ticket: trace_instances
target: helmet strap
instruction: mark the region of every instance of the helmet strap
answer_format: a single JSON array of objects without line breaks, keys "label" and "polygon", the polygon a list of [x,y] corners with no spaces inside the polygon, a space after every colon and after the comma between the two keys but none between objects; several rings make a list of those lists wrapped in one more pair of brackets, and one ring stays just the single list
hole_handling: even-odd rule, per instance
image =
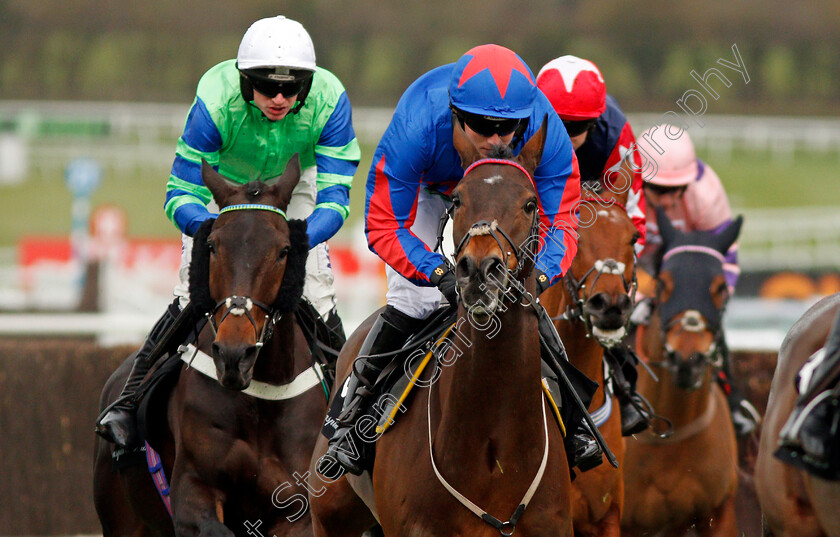
[{"label": "helmet strap", "polygon": [[295,106],[290,110],[289,114],[298,114],[305,104],[306,99],[311,90],[312,84],[314,77],[314,72],[313,76],[309,77],[303,88],[299,94],[298,94],[296,106]]},{"label": "helmet strap", "polygon": [[511,142],[510,146],[512,149],[516,147],[523,141],[524,135],[529,125],[530,118],[523,118],[520,123],[515,132],[515,134]]},{"label": "helmet strap", "polygon": [[242,96],[246,103],[253,101],[254,97],[254,91],[253,86],[246,76],[240,71],[240,88]]}]

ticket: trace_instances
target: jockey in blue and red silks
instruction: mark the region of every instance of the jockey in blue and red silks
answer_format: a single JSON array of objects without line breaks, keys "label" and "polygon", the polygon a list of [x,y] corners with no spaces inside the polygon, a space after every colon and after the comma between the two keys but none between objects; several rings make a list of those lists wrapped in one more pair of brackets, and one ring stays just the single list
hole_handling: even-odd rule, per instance
[{"label": "jockey in blue and red silks", "polygon": [[497,45],[481,45],[470,50],[455,63],[433,69],[416,80],[401,97],[390,124],[377,147],[367,181],[365,213],[368,247],[387,263],[387,308],[377,319],[360,350],[360,356],[344,390],[344,408],[328,452],[352,473],[362,473],[360,462],[349,457],[350,451],[342,447],[370,392],[369,387],[393,356],[377,356],[400,348],[407,338],[421,328],[445,297],[451,305],[457,302],[455,275],[440,254],[434,252],[439,222],[451,202],[448,196],[465,173],[453,143],[453,120],[458,122],[483,156],[500,147],[508,147],[515,156],[546,121],[547,133],[541,161],[534,174],[540,212],[542,247],[537,256],[538,293],[557,281],[569,268],[577,249],[577,208],[580,198],[580,179],[573,149],[562,123],[543,94],[538,90],[531,70],[515,52]]}]

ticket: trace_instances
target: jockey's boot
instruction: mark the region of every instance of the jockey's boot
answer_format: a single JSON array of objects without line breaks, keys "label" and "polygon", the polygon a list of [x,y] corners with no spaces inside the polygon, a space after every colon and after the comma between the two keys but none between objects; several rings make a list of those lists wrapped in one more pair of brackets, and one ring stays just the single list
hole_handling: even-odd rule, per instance
[{"label": "jockey's boot", "polygon": [[638,374],[636,368],[638,358],[629,346],[623,344],[619,344],[604,350],[604,357],[610,366],[612,383],[619,406],[621,419],[622,436],[629,436],[640,433],[648,428],[652,415],[651,406],[647,400],[636,391],[635,387]]},{"label": "jockey's boot", "polygon": [[[573,385],[567,388],[576,391],[587,406],[597,385],[586,377],[570,363],[563,344],[549,316],[542,306],[538,304],[538,327],[541,339],[546,345],[550,346],[553,352],[548,352],[545,348],[541,347],[542,358],[557,375],[562,390],[563,381],[558,371],[561,367]],[[582,422],[579,427],[573,427],[572,443],[574,452],[571,467],[578,467],[582,472],[600,465],[603,461],[603,451],[586,423]],[[594,386],[590,393],[581,393],[589,390],[582,385],[585,381]]]},{"label": "jockey's boot", "polygon": [[756,430],[761,420],[761,416],[757,410],[737,387],[732,382],[733,376],[731,368],[730,354],[724,340],[720,346],[721,366],[716,379],[726,395],[735,432],[737,437],[746,437]]},{"label": "jockey's boot", "polygon": [[135,357],[134,363],[117,401],[98,423],[95,430],[102,438],[119,446],[130,448],[136,447],[139,443],[136,420],[137,402],[134,397],[137,390],[142,384],[144,379],[156,360],[149,360],[149,355],[162,337],[177,318],[180,313],[177,298],[155,324]]},{"label": "jockey's boot", "polygon": [[359,475],[365,470],[365,463],[362,459],[361,440],[353,430],[356,422],[365,409],[373,394],[372,388],[380,372],[389,365],[406,340],[423,324],[422,320],[415,319],[399,311],[391,306],[387,306],[385,311],[377,318],[359,350],[359,356],[354,362],[352,372],[342,390],[343,404],[336,429],[329,441],[329,445],[326,455],[336,459],[343,468],[355,475]]},{"label": "jockey's boot", "polygon": [[800,374],[808,368],[804,366],[797,377],[800,393],[790,416],[780,432],[779,439],[779,447],[775,454],[780,459],[824,479],[831,480],[840,480],[840,390],[838,386],[840,378],[836,378],[840,367],[840,314],[837,315],[831,332],[825,346],[822,360],[814,367],[809,379],[804,384]]}]

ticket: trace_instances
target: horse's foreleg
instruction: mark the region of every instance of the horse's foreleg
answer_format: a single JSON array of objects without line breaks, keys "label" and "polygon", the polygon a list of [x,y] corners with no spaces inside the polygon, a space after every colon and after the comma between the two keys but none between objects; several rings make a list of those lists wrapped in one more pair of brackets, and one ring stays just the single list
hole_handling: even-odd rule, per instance
[{"label": "horse's foreleg", "polygon": [[[323,436],[319,435],[310,465],[310,469],[319,490],[318,496],[310,494],[310,512],[312,520],[313,533],[315,537],[358,537],[366,530],[375,525],[376,521],[368,508],[351,487],[345,476],[334,480],[326,478],[319,473],[319,469],[323,470],[333,477],[338,470],[337,463],[330,464],[330,460],[322,460],[321,457],[326,453],[327,441]],[[330,471],[325,470],[330,467]]]},{"label": "horse's foreleg", "polygon": [[200,481],[195,475],[182,473],[172,485],[172,498],[173,520],[177,535],[181,537],[234,537],[234,533],[224,525],[224,514],[222,508],[225,498],[224,494]]},{"label": "horse's foreleg", "polygon": [[733,537],[738,536],[734,502],[734,497],[730,496],[726,501],[715,509],[711,518],[704,524],[698,524],[697,532],[705,537]]},{"label": "horse's foreleg", "polygon": [[620,537],[622,534],[620,524],[621,515],[620,514],[620,509],[617,503],[614,503],[599,523],[600,528],[597,534],[600,537]]}]

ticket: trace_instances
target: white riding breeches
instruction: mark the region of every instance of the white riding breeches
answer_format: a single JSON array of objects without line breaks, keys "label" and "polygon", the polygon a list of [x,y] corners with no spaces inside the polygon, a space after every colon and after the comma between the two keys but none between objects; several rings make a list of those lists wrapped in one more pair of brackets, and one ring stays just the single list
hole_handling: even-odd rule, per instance
[{"label": "white riding breeches", "polygon": [[[334,279],[329,259],[329,251],[326,243],[321,243],[310,250],[306,263],[306,273],[303,294],[313,305],[324,320],[336,305]],[[314,210],[317,193],[316,184],[316,168],[312,167],[302,171],[300,182],[294,190],[286,212],[289,219],[305,219]],[[189,266],[191,261],[193,238],[182,234],[182,252],[179,273],[180,282],[174,288],[174,295],[180,299],[180,305],[182,310],[189,301]],[[213,212],[218,213],[218,207],[212,200],[207,209]]]},{"label": "white riding breeches", "polygon": [[[388,265],[386,271],[388,287],[386,301],[388,305],[415,319],[426,319],[438,308],[442,300],[442,295],[436,287],[417,286]],[[437,195],[432,194],[421,188],[418,198],[415,221],[410,229],[413,234],[419,238],[431,248],[435,247],[440,220],[450,202]]]}]

